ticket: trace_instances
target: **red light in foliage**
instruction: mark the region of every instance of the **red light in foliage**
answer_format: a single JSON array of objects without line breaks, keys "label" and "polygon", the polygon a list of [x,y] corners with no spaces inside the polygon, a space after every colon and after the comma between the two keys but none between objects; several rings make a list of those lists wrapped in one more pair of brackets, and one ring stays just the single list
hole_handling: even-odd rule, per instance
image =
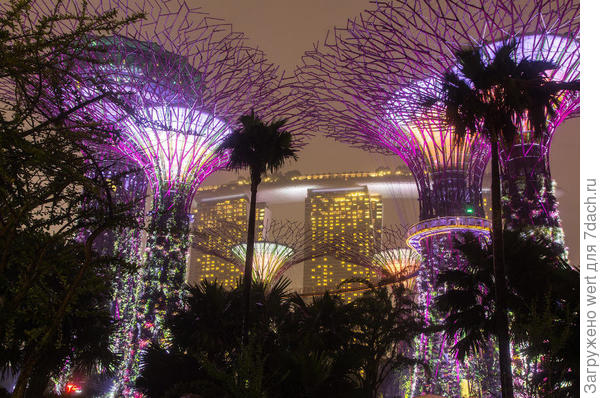
[{"label": "red light in foliage", "polygon": [[81,391],[81,387],[73,383],[68,383],[65,387],[65,392],[68,393],[80,393]]}]

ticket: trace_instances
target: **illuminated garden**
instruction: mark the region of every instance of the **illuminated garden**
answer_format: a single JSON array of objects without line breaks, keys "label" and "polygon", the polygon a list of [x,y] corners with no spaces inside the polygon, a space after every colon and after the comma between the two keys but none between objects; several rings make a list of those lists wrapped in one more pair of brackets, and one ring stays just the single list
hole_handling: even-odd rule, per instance
[{"label": "illuminated garden", "polygon": [[[580,8],[576,0],[445,0],[389,0],[365,4],[366,11],[329,31],[286,72],[244,34],[189,0],[19,0],[11,0],[0,6],[0,398],[71,397],[199,398],[420,397],[579,397],[579,265],[571,263],[557,203],[560,191],[550,172],[550,151],[556,131],[569,119],[580,117]],[[349,183],[362,173],[335,173],[339,182],[319,185],[316,178],[287,174],[293,189],[302,190],[303,221],[293,220],[297,207],[283,205],[286,193],[266,185],[297,160],[311,162],[305,150],[324,137],[401,165],[396,172],[376,171],[375,176],[389,175],[403,191],[385,187],[385,199],[375,190],[386,183]],[[243,193],[208,196],[206,184],[226,172],[236,172]],[[419,210],[392,224],[387,212],[407,213],[409,201]],[[200,266],[202,279],[191,277]],[[337,163],[335,148],[327,156]]]}]

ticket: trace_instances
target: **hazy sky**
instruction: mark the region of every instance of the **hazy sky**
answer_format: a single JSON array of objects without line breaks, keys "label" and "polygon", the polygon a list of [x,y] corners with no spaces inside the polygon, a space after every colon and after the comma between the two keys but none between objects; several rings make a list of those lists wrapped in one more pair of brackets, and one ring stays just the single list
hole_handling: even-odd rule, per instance
[{"label": "hazy sky", "polygon": [[[311,48],[315,42],[323,40],[328,30],[335,26],[345,26],[346,19],[356,17],[363,9],[372,8],[368,0],[198,0],[188,0],[190,4],[202,6],[203,10],[215,17],[222,18],[233,25],[234,30],[244,32],[252,45],[260,47],[274,63],[281,65],[285,70],[292,71],[298,63],[303,53]],[[570,249],[570,261],[578,264],[579,248],[579,119],[573,119],[563,123],[555,135],[551,155],[551,171],[558,184],[559,190],[559,207],[568,245]],[[315,137],[302,151],[298,162],[288,165],[283,171],[297,169],[305,173],[358,170],[374,170],[380,166],[396,167],[403,162],[399,158],[377,154],[371,154],[322,137]],[[205,182],[209,184],[226,182],[236,177],[232,173],[217,172]],[[387,214],[394,210],[387,207]]]}]

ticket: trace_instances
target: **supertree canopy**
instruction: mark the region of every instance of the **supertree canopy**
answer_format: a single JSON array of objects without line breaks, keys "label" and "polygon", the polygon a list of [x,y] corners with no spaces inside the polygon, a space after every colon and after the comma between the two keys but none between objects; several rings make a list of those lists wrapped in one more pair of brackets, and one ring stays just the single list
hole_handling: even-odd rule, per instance
[{"label": "supertree canopy", "polygon": [[160,6],[150,1],[128,8],[126,3],[118,0],[106,0],[101,4],[100,9],[116,8],[128,15],[134,15],[137,10],[150,13],[150,23],[142,22],[127,25],[119,34],[91,38],[90,48],[86,48],[86,54],[94,62],[81,62],[80,67],[86,69],[89,77],[100,83],[89,89],[83,81],[77,94],[85,98],[100,94],[105,98],[84,109],[97,119],[113,121],[124,137],[115,144],[116,149],[132,158],[142,166],[154,188],[157,202],[164,202],[166,198],[175,198],[182,211],[187,212],[194,194],[204,178],[224,165],[228,158],[227,153],[217,153],[218,144],[238,125],[239,116],[253,109],[264,119],[287,118],[286,128],[294,133],[301,126],[300,119],[289,114],[300,97],[291,95],[285,90],[281,75],[273,64],[268,63],[262,52],[246,45],[243,34],[232,32],[229,26],[189,8],[184,2],[170,1]]},{"label": "supertree canopy", "polygon": [[[334,246],[333,255],[339,259],[373,269],[382,281],[388,281],[393,283],[402,282],[409,288],[413,287],[418,268],[420,267],[421,259],[417,253],[406,245],[407,231],[407,227],[401,225],[387,226],[382,228],[380,240],[378,246],[373,248],[369,254],[356,245],[345,244],[349,238],[339,240]],[[359,242],[364,240],[360,233],[353,232],[353,239]]]},{"label": "supertree canopy", "polygon": [[[308,260],[322,256],[329,252],[330,248],[326,243],[316,244],[312,237],[304,233],[304,228],[302,223],[285,220],[269,220],[257,235],[258,239],[255,243],[255,251],[253,255],[253,280],[259,282],[270,284],[280,279],[287,270],[293,266]],[[245,236],[245,227],[231,222],[223,221],[214,227],[205,228],[194,238],[194,247],[206,254],[215,256],[234,265],[243,270],[246,254],[246,242],[239,242],[239,236]],[[223,242],[230,242],[224,245]]]},{"label": "supertree canopy", "polygon": [[[294,263],[289,260],[294,256],[295,252],[293,248],[276,242],[255,242],[255,251],[253,254],[253,272],[252,276],[254,280],[263,282],[268,284],[279,279],[282,273]],[[236,256],[239,262],[245,261],[247,247],[247,243],[241,243],[231,248],[232,253]]]},{"label": "supertree canopy", "polygon": [[[414,282],[414,277],[420,264],[420,258],[415,252],[406,247],[383,250],[373,255],[373,263],[381,270],[382,274],[392,275],[397,278],[404,275],[409,281]],[[412,287],[412,283],[408,283],[408,287]]]},{"label": "supertree canopy", "polygon": [[[426,50],[442,61],[432,67],[433,77],[456,67],[456,52],[467,46],[480,49],[485,63],[492,60],[498,49],[507,44],[514,43],[515,47],[512,57],[517,64],[523,60],[549,62],[556,68],[546,71],[547,80],[555,82],[572,82],[579,79],[579,2],[571,0],[552,1],[542,0],[516,2],[507,0],[479,0],[467,2],[450,0],[441,5],[433,2],[410,0],[402,11],[391,3],[384,4],[381,12],[390,18],[384,23],[389,26],[410,26],[410,30],[418,31],[413,54]],[[553,181],[550,175],[549,159],[551,143],[554,133],[563,120],[579,113],[579,91],[565,91],[559,93],[557,102],[553,104],[553,112],[546,112],[548,127],[538,138],[534,134],[528,115],[520,115],[520,133],[514,144],[501,146],[504,217],[507,228],[525,230],[543,234],[555,240],[558,252],[564,251]]]}]

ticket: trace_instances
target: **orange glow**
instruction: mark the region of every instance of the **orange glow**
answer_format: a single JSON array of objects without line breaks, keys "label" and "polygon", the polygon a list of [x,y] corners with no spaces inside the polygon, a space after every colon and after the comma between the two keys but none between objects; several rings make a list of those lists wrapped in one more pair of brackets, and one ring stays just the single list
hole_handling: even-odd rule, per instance
[{"label": "orange glow", "polygon": [[65,387],[65,392],[70,394],[75,393],[81,393],[81,387],[76,384],[72,383],[68,383]]}]

